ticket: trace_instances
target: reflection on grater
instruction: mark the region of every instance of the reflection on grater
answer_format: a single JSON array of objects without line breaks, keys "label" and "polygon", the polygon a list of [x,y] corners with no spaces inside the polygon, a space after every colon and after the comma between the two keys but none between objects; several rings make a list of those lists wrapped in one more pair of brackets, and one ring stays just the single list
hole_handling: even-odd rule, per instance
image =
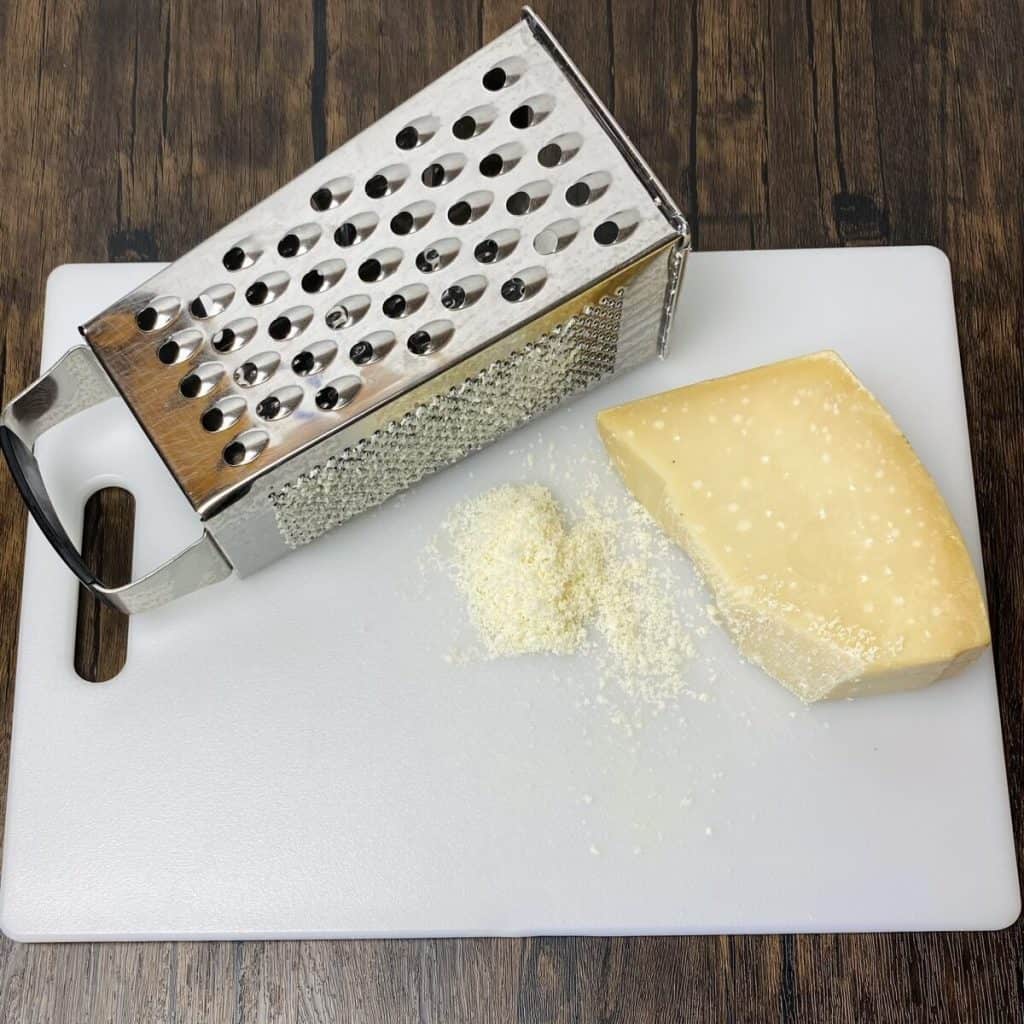
[{"label": "reflection on grater", "polygon": [[[685,219],[542,22],[527,8],[520,23],[83,326],[84,341],[3,410],[0,444],[36,521],[76,575],[98,595],[126,612],[145,610],[231,574],[247,575],[595,383],[664,350],[689,242]],[[108,588],[89,571],[55,515],[31,452],[36,438],[63,418],[115,395],[126,401],[206,527],[202,539],[150,574],[123,587]]]}]

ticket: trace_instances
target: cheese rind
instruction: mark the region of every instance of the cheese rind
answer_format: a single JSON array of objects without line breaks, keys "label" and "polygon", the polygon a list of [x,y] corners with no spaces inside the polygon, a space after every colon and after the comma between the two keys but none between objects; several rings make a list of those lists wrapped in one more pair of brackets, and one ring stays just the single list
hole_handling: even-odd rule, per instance
[{"label": "cheese rind", "polygon": [[692,558],[713,591],[722,616],[741,652],[806,701],[873,694],[923,687],[967,664],[989,644],[990,634],[982,592],[961,535],[937,487],[892,418],[835,353],[826,351],[678,389],[600,412],[597,425],[613,461],[633,494]]}]

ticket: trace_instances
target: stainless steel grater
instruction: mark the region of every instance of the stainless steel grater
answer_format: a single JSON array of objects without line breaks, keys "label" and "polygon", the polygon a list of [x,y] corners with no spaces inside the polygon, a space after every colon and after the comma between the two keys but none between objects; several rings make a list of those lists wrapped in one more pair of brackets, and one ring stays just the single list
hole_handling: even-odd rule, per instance
[{"label": "stainless steel grater", "polygon": [[[86,344],[74,348],[3,410],[0,442],[17,484],[40,527],[84,584],[125,612],[149,609],[235,572],[244,576],[498,437],[567,397],[664,350],[689,243],[686,220],[540,19],[527,8],[520,23],[80,328]],[[205,525],[202,539],[148,575],[121,587],[106,587],[88,569],[54,513],[33,455],[34,442],[49,426],[115,395],[125,400]]]}]

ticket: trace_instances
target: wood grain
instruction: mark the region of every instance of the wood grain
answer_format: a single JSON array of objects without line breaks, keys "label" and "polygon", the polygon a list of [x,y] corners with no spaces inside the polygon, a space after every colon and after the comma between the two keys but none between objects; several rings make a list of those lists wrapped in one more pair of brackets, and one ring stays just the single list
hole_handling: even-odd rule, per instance
[{"label": "wood grain", "polygon": [[[610,0],[586,6],[538,2],[537,6],[690,215],[699,248],[929,243],[951,254],[1013,806],[1024,811],[1021,674],[1024,667],[1024,535],[1019,512],[1024,494],[1024,60],[1024,11],[1016,0],[774,0]],[[174,258],[514,21],[516,0],[259,3],[5,0],[0,5],[0,184],[0,371],[6,400],[36,375],[45,277],[52,266],[68,261]],[[1024,967],[1020,926],[995,934],[735,937],[19,946],[0,940],[0,1020],[106,1022],[419,1021],[423,1022],[886,1021],[1024,1021]],[[7,474],[0,472],[0,762],[8,755],[25,516]]]}]

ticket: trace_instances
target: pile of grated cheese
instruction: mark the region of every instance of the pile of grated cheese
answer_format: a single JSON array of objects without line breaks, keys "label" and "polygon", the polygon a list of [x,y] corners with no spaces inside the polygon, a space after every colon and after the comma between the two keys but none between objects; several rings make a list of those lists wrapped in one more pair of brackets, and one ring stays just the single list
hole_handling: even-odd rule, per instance
[{"label": "pile of grated cheese", "polygon": [[695,649],[677,613],[670,584],[657,570],[646,530],[625,531],[619,518],[602,512],[594,501],[583,501],[577,518],[570,520],[549,489],[537,484],[500,486],[455,508],[444,525],[450,544],[452,574],[467,603],[469,615],[488,657],[506,657],[527,654],[569,654],[585,649],[596,649],[604,678],[613,678],[628,693],[651,703],[662,704],[682,689],[684,669]]}]

